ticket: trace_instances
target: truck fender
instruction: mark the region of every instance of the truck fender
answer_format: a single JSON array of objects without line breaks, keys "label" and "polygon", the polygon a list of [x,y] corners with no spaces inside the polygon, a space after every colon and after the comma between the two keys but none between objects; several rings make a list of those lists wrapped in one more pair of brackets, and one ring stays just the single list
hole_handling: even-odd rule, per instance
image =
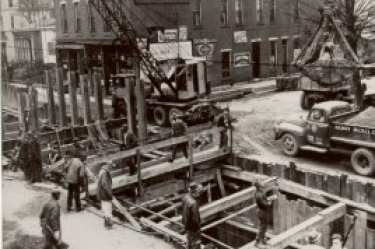
[{"label": "truck fender", "polygon": [[305,129],[302,127],[295,124],[283,122],[284,123],[280,123],[276,128],[275,126],[275,139],[278,140],[285,134],[288,133],[295,135],[300,141],[301,143],[305,134]]}]

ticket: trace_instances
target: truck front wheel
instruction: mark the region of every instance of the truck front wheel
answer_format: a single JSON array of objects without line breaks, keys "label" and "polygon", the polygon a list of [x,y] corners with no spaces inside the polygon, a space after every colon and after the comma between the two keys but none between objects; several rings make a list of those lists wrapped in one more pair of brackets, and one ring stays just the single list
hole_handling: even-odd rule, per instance
[{"label": "truck front wheel", "polygon": [[287,133],[283,135],[281,139],[283,152],[287,155],[290,156],[296,156],[299,152],[299,148],[300,146],[298,140],[295,135],[294,135],[290,133]]},{"label": "truck front wheel", "polygon": [[370,176],[374,174],[375,174],[375,159],[374,152],[364,148],[359,148],[352,153],[351,158],[351,163],[354,170],[359,174],[365,176]]}]

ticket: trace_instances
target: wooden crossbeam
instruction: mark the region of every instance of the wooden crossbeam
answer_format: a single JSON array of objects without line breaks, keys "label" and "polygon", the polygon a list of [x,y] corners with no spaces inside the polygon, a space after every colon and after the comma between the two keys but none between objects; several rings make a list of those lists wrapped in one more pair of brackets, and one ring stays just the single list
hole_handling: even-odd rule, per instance
[{"label": "wooden crossbeam", "polygon": [[[142,169],[141,173],[143,181],[154,177],[184,169],[189,167],[189,162],[181,158],[172,163],[172,164],[168,162],[155,165],[144,169],[143,164],[141,164]],[[193,163],[195,165],[204,164],[202,163],[212,162],[228,155],[228,152],[216,148],[196,153]],[[131,175],[133,176],[125,175],[113,177],[113,182],[112,186],[113,190],[117,190],[122,189],[137,183],[137,175]],[[97,186],[94,184],[89,184],[89,191],[90,195],[95,195]]]},{"label": "wooden crossbeam", "polygon": [[[200,214],[202,222],[207,218],[215,214],[219,213],[237,205],[253,198],[255,194],[256,190],[256,188],[254,187],[250,187],[243,190],[227,196],[223,198],[217,200],[201,207],[200,208]],[[271,179],[266,179],[263,183],[268,186],[265,187],[267,188],[271,185],[274,180],[275,179],[269,178]],[[180,222],[182,220],[182,216],[177,216],[171,219],[176,222]],[[165,224],[169,223],[165,220]]]},{"label": "wooden crossbeam", "polygon": [[[338,203],[334,205],[323,210],[313,217],[298,225],[280,234],[269,240],[269,249],[278,249],[287,247],[290,244],[296,241],[306,235],[311,229],[315,229],[323,226],[328,224],[345,215],[346,213],[346,205],[343,203]],[[245,249],[246,247],[241,248]]]},{"label": "wooden crossbeam", "polygon": [[118,209],[121,214],[124,215],[127,220],[131,223],[133,227],[139,230],[142,230],[142,228],[138,222],[135,219],[121,203],[115,198],[113,198],[112,202],[114,206]]},{"label": "wooden crossbeam", "polygon": [[[304,186],[300,184],[296,183],[283,179],[279,179],[279,187],[280,191],[291,194],[293,194],[299,197],[327,206],[340,202],[346,204],[349,210],[350,211],[359,210],[367,212],[369,221],[375,221],[375,208],[367,204],[355,202],[351,200],[347,199],[319,190]],[[270,178],[266,176],[240,170],[238,168],[225,166],[223,169],[223,175],[230,178],[252,183],[258,179],[265,179]]]}]

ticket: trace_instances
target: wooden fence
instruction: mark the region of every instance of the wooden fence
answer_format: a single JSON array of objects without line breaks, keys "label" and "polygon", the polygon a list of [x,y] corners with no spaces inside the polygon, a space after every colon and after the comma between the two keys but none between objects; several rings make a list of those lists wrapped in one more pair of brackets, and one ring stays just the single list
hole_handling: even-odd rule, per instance
[{"label": "wooden fence", "polygon": [[[288,165],[280,164],[264,163],[251,159],[238,156],[234,158],[234,165],[239,167],[246,171],[262,174],[270,176],[275,176],[295,182],[311,188],[317,189],[360,203],[366,203],[375,208],[375,185],[370,182],[362,182],[352,178],[344,174],[325,174],[318,172],[314,172],[299,168],[292,162]],[[273,233],[278,234],[290,228],[315,215],[323,209],[323,207],[312,206],[313,204],[301,199],[289,199],[284,195],[281,194],[273,211]],[[363,226],[357,220],[356,224],[350,235],[346,247],[348,249],[375,249],[375,224],[368,223]],[[345,235],[353,221],[354,215],[347,214],[344,219],[340,219],[330,225],[325,226],[318,230],[322,233],[321,243],[326,248],[330,248],[330,236],[335,233]],[[255,213],[249,212],[246,214],[251,220],[255,221]],[[358,238],[362,238],[360,242]]]}]

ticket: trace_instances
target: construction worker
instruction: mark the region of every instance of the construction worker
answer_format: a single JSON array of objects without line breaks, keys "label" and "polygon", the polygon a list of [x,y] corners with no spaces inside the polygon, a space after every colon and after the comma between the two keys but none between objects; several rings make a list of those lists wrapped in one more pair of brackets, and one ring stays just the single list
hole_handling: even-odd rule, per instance
[{"label": "construction worker", "polygon": [[219,116],[217,119],[217,125],[219,128],[223,128],[222,132],[221,130],[220,133],[220,148],[227,146],[228,146],[228,136],[227,132],[230,127],[230,122],[229,109],[227,108],[225,109],[224,109],[223,113],[219,115]]},{"label": "construction worker", "polygon": [[330,248],[331,249],[346,249],[343,244],[343,239],[341,235],[336,233],[337,234],[333,234],[331,238],[332,240],[332,244]]},{"label": "construction worker", "polygon": [[112,162],[110,163],[103,163],[99,173],[98,179],[97,192],[97,197],[101,204],[101,208],[104,215],[104,224],[105,228],[109,229],[112,228],[112,201],[113,197],[112,188],[112,178],[110,172],[110,170],[112,166]]},{"label": "construction worker", "polygon": [[[126,129],[122,136],[123,147],[125,150],[129,150],[138,146],[138,140],[134,133],[129,130]],[[128,165],[129,169],[129,174],[132,175],[136,174],[137,172],[137,156],[130,156],[126,161],[126,165]]]},{"label": "construction worker", "polygon": [[301,249],[325,249],[325,248],[319,245],[320,241],[321,234],[319,233],[315,230],[312,230],[308,236],[308,244],[301,246]]},{"label": "construction worker", "polygon": [[60,206],[59,202],[60,196],[60,192],[57,190],[53,190],[51,194],[51,199],[43,206],[42,211],[40,215],[40,220],[43,236],[44,234],[45,240],[44,249],[51,249],[60,248],[58,249],[68,248],[68,245],[62,242],[61,234],[60,213]]},{"label": "construction worker", "polygon": [[265,236],[268,224],[270,208],[272,204],[273,199],[268,199],[263,185],[260,181],[255,182],[256,191],[255,196],[257,208],[257,213],[258,223],[259,228],[256,239],[256,244],[254,245],[258,246],[262,244],[265,245],[267,244]]},{"label": "construction worker", "polygon": [[[174,114],[172,118],[172,135],[173,137],[177,137],[186,135],[187,131],[187,125],[184,121],[179,118],[178,118],[176,114]],[[172,156],[170,160],[170,162],[173,162],[176,156],[177,151],[182,151],[186,159],[187,157],[188,159],[188,153],[187,149],[188,145],[188,142],[182,142],[182,143],[174,145],[173,147]]]},{"label": "construction worker", "polygon": [[84,173],[84,166],[81,160],[77,154],[70,151],[67,151],[67,152],[65,156],[65,165],[66,177],[66,181],[68,185],[67,208],[67,212],[71,211],[72,203],[74,197],[76,209],[77,212],[81,211],[80,192],[81,180],[83,179]]},{"label": "construction worker", "polygon": [[201,227],[201,222],[199,210],[199,205],[198,200],[203,188],[201,185],[195,183],[191,183],[189,187],[189,192],[184,196],[182,200],[183,204],[182,219],[187,235],[187,249],[200,249],[201,239],[200,241]]}]

